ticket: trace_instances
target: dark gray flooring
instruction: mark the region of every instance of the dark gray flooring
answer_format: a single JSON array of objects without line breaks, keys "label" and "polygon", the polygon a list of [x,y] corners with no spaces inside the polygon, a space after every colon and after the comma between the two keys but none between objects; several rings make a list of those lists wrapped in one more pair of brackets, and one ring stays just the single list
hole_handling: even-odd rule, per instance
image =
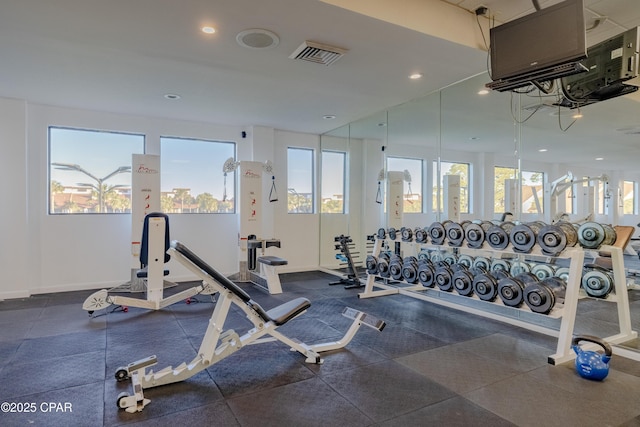
[{"label": "dark gray flooring", "polygon": [[[266,309],[298,296],[307,296],[313,304],[307,313],[278,329],[309,344],[338,339],[351,323],[340,314],[346,305],[384,319],[388,325],[381,333],[364,327],[346,349],[326,353],[324,365],[305,364],[303,357],[277,342],[248,346],[185,382],[146,390],[151,402],[141,413],[129,414],[116,407],[117,394],[130,389],[130,382],[117,383],[113,376],[117,367],[153,354],[158,356],[158,369],[193,359],[214,306],[210,301],[196,304],[180,303],[158,312],[136,308],[90,319],[80,306],[90,292],[39,295],[23,300],[0,301],[0,402],[8,402],[16,412],[0,412],[0,426],[89,426],[129,424],[143,426],[421,426],[640,426],[640,363],[614,356],[609,376],[602,383],[581,379],[570,365],[547,365],[547,357],[555,352],[556,339],[499,322],[400,295],[358,300],[359,289],[346,290],[341,286],[327,286],[335,277],[316,272],[281,275],[284,294],[273,297],[250,285],[241,285]],[[606,336],[616,332],[615,304],[603,301],[581,300],[576,330]],[[242,333],[251,325],[235,308],[224,325]],[[629,291],[633,328],[640,329],[640,291]]]}]

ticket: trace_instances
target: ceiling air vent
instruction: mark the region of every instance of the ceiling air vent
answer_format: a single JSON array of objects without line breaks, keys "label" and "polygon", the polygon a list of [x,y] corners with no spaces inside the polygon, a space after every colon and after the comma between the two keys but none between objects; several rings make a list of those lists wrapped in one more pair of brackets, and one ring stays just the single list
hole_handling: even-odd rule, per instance
[{"label": "ceiling air vent", "polygon": [[332,64],[345,54],[348,50],[336,47],[309,41],[304,41],[288,58],[307,61],[328,66]]}]

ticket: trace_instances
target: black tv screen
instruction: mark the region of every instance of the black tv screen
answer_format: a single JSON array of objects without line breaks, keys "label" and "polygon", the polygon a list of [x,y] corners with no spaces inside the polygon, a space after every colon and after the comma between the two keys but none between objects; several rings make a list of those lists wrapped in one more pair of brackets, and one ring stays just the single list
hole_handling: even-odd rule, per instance
[{"label": "black tv screen", "polygon": [[490,29],[491,77],[493,81],[532,73],[555,66],[577,61],[586,57],[586,42],[583,0],[567,0]]}]

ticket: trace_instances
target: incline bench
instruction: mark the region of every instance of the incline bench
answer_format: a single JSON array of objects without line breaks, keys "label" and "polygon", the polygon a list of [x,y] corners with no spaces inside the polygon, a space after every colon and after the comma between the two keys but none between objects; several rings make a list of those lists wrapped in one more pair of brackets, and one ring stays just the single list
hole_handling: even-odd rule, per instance
[{"label": "incline bench", "polygon": [[[130,395],[124,393],[118,396],[117,406],[131,413],[141,411],[151,400],[144,398],[144,389],[183,381],[218,362],[246,345],[263,343],[278,340],[306,357],[306,363],[322,363],[319,353],[342,348],[348,344],[362,324],[381,331],[386,326],[384,322],[362,312],[347,307],[342,314],[354,320],[342,340],[319,344],[308,345],[286,336],[276,329],[306,311],[310,306],[309,300],[301,297],[282,304],[270,310],[265,310],[244,290],[205,262],[180,242],[172,241],[171,246],[174,257],[207,284],[219,292],[219,297],[196,356],[190,363],[183,363],[175,368],[167,367],[157,372],[145,370],[157,363],[156,357],[152,356],[133,362],[116,370],[115,377],[119,382],[131,378],[134,394]],[[240,308],[252,324],[252,328],[240,336],[233,330],[223,330],[224,324],[232,304]]]}]

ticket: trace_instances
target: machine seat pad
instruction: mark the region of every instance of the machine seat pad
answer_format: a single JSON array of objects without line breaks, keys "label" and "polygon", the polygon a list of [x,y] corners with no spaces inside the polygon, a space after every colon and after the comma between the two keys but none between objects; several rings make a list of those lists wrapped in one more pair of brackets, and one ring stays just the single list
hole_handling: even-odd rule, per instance
[{"label": "machine seat pad", "polygon": [[[147,278],[148,276],[148,268],[146,267],[143,268],[136,271],[136,277],[139,278]],[[163,274],[164,276],[168,276],[170,272],[168,269],[164,269]]]},{"label": "machine seat pad", "polygon": [[284,324],[301,313],[309,308],[311,304],[307,298],[300,297],[273,308],[266,313],[269,318],[277,325],[279,326]]},{"label": "machine seat pad", "polygon": [[282,258],[275,256],[262,256],[257,258],[257,261],[264,264],[272,266],[288,265],[288,261]]}]

